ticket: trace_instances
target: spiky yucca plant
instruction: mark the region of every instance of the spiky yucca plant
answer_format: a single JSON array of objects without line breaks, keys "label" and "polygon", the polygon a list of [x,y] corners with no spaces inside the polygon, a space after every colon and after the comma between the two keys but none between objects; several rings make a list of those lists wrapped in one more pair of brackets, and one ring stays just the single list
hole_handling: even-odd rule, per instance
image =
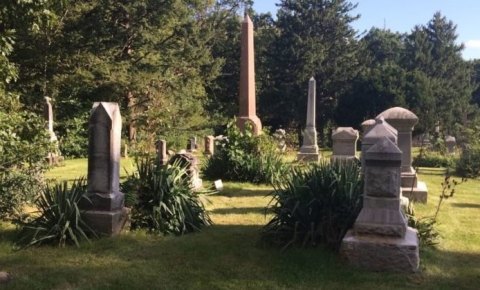
[{"label": "spiky yucca plant", "polygon": [[35,245],[52,244],[63,247],[67,244],[74,244],[79,247],[81,241],[90,241],[90,237],[97,237],[97,234],[82,220],[81,211],[78,206],[79,202],[83,199],[88,199],[84,194],[86,191],[86,182],[84,178],[79,178],[69,187],[67,181],[45,186],[40,195],[35,201],[35,205],[38,211],[33,213],[33,218],[20,222],[21,228],[17,245],[19,248],[23,248]]},{"label": "spiky yucca plant", "polygon": [[122,184],[122,191],[135,196],[137,201],[133,207],[132,212],[132,228],[144,228],[154,233],[181,235],[190,232],[199,230],[203,226],[210,225],[211,221],[197,193],[194,192],[191,183],[190,177],[185,166],[176,161],[172,164],[163,166],[155,164],[155,160],[150,158],[138,159],[136,164],[137,168],[137,172],[129,176],[126,181]]},{"label": "spiky yucca plant", "polygon": [[270,210],[274,216],[270,222],[263,228],[263,238],[268,242],[282,246],[284,249],[294,244],[305,245],[323,244],[337,251],[346,232],[353,224],[362,206],[361,196],[363,187],[363,183],[360,173],[360,168],[352,162],[339,162],[331,163],[321,162],[323,163],[302,168],[294,168],[286,177],[284,182],[275,185]]}]

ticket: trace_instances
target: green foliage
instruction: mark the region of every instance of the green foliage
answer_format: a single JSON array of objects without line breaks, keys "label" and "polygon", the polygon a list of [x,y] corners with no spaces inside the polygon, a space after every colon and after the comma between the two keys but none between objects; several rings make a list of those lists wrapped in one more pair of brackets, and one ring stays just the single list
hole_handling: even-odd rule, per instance
[{"label": "green foliage", "polygon": [[335,251],[339,249],[341,241],[347,231],[353,224],[362,207],[362,199],[363,181],[360,174],[360,169],[354,162],[340,163],[322,163],[306,168],[296,168],[288,175],[284,177],[284,182],[277,184],[273,193],[273,205],[269,208],[273,213],[274,217],[264,228],[262,233],[264,240],[283,247],[284,249],[292,245],[298,244],[303,246],[322,244]]},{"label": "green foliage", "polygon": [[74,181],[70,188],[67,181],[57,183],[52,186],[47,184],[43,189],[40,195],[35,201],[35,205],[38,210],[33,217],[29,217],[24,221],[18,221],[22,227],[19,235],[18,246],[24,248],[36,245],[51,244],[62,247],[68,244],[74,244],[79,248],[81,241],[90,241],[89,237],[96,237],[96,233],[83,221],[78,204],[84,199],[90,202],[85,195],[86,191],[86,183],[85,179],[81,178]]},{"label": "green foliage", "polygon": [[60,151],[62,155],[68,158],[72,158],[87,157],[88,151],[88,128],[87,124],[88,120],[88,114],[83,114],[79,117],[74,117],[63,122],[61,127],[60,134],[61,138],[59,143],[60,145]]},{"label": "green foliage", "polygon": [[284,162],[281,154],[277,152],[277,146],[273,138],[265,133],[258,136],[254,136],[251,127],[247,128],[244,133],[240,131],[233,121],[227,125],[226,135],[224,139],[220,141],[214,155],[207,160],[203,169],[203,174],[210,179],[221,179],[233,181],[246,181],[256,183],[273,183],[281,179],[289,167]]},{"label": "green foliage", "polygon": [[469,177],[474,178],[480,176],[480,145],[471,145],[463,149],[459,159],[456,164],[456,173],[463,177]]},{"label": "green foliage", "polygon": [[414,206],[412,202],[409,202],[408,206],[405,213],[408,222],[408,226],[414,228],[418,231],[418,237],[422,246],[432,247],[438,244],[439,242],[438,240],[440,235],[436,228],[436,219],[433,217],[427,217],[417,218],[415,214]]},{"label": "green foliage", "polygon": [[127,180],[121,184],[122,191],[128,196],[127,200],[133,206],[131,219],[133,229],[144,228],[153,233],[166,235],[169,234],[182,235],[191,232],[198,231],[204,226],[210,225],[211,221],[198,194],[193,191],[190,178],[185,167],[176,162],[170,165],[162,166],[156,165],[153,159],[147,158],[137,160],[136,164],[137,168],[137,172],[128,176]]},{"label": "green foliage", "polygon": [[13,109],[12,107],[0,109],[0,219],[9,219],[20,213],[24,204],[32,199],[39,192],[39,188],[42,183],[42,174],[46,168],[45,158],[51,149],[51,145],[42,121],[38,117],[31,113],[25,112],[17,112],[16,110],[22,107],[17,103]]},{"label": "green foliage", "polygon": [[438,168],[442,167],[449,168],[454,167],[456,162],[456,158],[452,155],[447,155],[435,151],[431,151],[427,150],[418,155],[413,158],[412,166],[417,167],[431,167]]},{"label": "green foliage", "polygon": [[260,100],[261,104],[260,109],[267,120],[276,126],[291,127],[303,126],[306,111],[308,80],[313,76],[317,81],[317,129],[322,132],[322,126],[332,119],[334,108],[339,98],[349,87],[351,81],[358,75],[357,44],[354,30],[350,24],[358,18],[353,11],[356,5],[344,0],[335,1],[329,0],[281,0],[278,5],[277,20],[274,28],[264,37],[274,37],[266,54],[270,61],[266,62],[267,69],[259,79],[269,81],[265,85]]}]

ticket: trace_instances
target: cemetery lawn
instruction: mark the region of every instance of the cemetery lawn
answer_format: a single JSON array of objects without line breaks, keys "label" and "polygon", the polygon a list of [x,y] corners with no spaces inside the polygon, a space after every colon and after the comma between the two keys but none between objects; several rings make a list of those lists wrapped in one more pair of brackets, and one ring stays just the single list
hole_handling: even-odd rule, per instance
[{"label": "cemetery lawn", "polygon": [[[151,236],[143,232],[129,232],[114,238],[105,238],[79,248],[73,247],[59,248],[49,247],[33,248],[16,252],[12,251],[14,232],[12,225],[0,224],[0,271],[9,271],[14,277],[5,289],[480,289],[480,180],[470,180],[460,186],[453,198],[445,201],[440,213],[438,229],[443,237],[438,248],[421,249],[421,271],[416,274],[397,274],[373,273],[347,266],[336,255],[321,248],[298,249],[294,248],[282,253],[277,249],[264,247],[259,240],[259,234],[263,225],[268,221],[263,208],[269,203],[271,187],[240,183],[225,183],[225,190],[220,194],[208,196],[208,209],[215,224],[201,232],[180,237]],[[438,199],[442,177],[436,171],[420,174],[420,179],[427,182],[429,190],[429,200],[427,205],[416,205],[417,216],[433,215]],[[86,174],[86,159],[66,161],[66,166],[49,171],[49,178],[70,179]]]}]

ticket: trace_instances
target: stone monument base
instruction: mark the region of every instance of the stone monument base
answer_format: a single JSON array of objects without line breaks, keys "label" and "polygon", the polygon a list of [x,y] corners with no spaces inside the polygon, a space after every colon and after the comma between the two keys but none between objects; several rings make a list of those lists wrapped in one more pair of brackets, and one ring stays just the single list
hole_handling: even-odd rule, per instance
[{"label": "stone monument base", "polygon": [[87,224],[98,233],[102,235],[110,236],[114,236],[120,233],[122,229],[127,221],[128,213],[128,209],[124,207],[123,208],[115,211],[109,211],[89,210],[82,213],[82,217]]},{"label": "stone monument base", "polygon": [[354,235],[352,230],[348,231],[341,244],[340,253],[351,265],[375,271],[408,272],[417,272],[419,265],[419,242],[416,229],[408,227],[404,238],[399,238],[376,235]]},{"label": "stone monument base", "polygon": [[427,203],[428,191],[427,187],[425,182],[417,181],[417,186],[412,189],[411,187],[402,187],[401,189],[403,197],[404,196],[415,202],[426,203]]},{"label": "stone monument base", "polygon": [[236,121],[237,127],[240,128],[241,131],[244,131],[247,121],[248,122],[253,126],[253,133],[256,135],[260,135],[262,132],[262,125],[260,119],[257,117],[259,116],[239,116]]},{"label": "stone monument base", "polygon": [[414,169],[412,167],[411,172],[402,172],[401,175],[401,186],[404,187],[417,187],[417,175]]},{"label": "stone monument base", "polygon": [[302,162],[319,162],[320,158],[320,154],[318,153],[306,153],[298,152],[297,157],[297,161]]}]

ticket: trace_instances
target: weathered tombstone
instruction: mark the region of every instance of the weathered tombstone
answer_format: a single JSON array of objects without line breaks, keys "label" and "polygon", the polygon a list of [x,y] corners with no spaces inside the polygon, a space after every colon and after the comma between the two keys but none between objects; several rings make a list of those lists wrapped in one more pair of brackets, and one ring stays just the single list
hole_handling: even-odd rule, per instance
[{"label": "weathered tombstone", "polygon": [[300,151],[297,155],[297,159],[300,161],[309,161],[318,162],[320,157],[319,153],[319,149],[317,143],[316,118],[316,80],[312,77],[309,81],[308,101],[307,108],[307,112],[306,127],[303,133],[303,143],[300,149]]},{"label": "weathered tombstone", "polygon": [[385,136],[379,136],[376,143],[365,152],[365,182],[362,209],[352,229],[348,231],[342,242],[340,251],[341,255],[347,259],[349,263],[359,267],[377,271],[389,271],[414,272],[418,270],[419,262],[419,242],[416,230],[407,226],[407,221],[400,209],[401,183],[401,172],[402,152],[392,140]]},{"label": "weathered tombstone", "polygon": [[361,123],[362,131],[362,136],[364,136],[368,131],[370,129],[376,124],[374,119],[368,119]]},{"label": "weathered tombstone", "polygon": [[333,154],[331,158],[332,161],[353,160],[357,160],[356,153],[356,146],[359,135],[359,132],[351,127],[339,127],[332,132],[333,149]]},{"label": "weathered tombstone", "polygon": [[44,117],[46,121],[46,128],[50,136],[50,142],[54,144],[54,148],[53,151],[48,153],[46,159],[49,165],[56,165],[63,160],[63,158],[59,149],[58,143],[58,139],[53,129],[53,123],[54,125],[53,116],[53,110],[51,102],[51,98],[45,96],[44,113]]},{"label": "weathered tombstone", "polygon": [[207,136],[206,136],[204,141],[205,145],[205,150],[204,154],[208,156],[213,156],[215,149],[215,137],[211,135]]},{"label": "weathered tombstone", "polygon": [[91,202],[83,202],[81,205],[82,209],[86,210],[83,215],[85,220],[93,229],[102,234],[109,235],[114,235],[119,233],[125,223],[127,215],[127,211],[124,205],[124,195],[119,188],[119,178],[121,138],[122,121],[119,107],[117,103],[104,102],[95,102],[89,120],[88,177],[87,196]]},{"label": "weathered tombstone", "polygon": [[246,123],[250,123],[253,127],[253,133],[258,136],[262,131],[262,125],[260,120],[256,114],[255,78],[254,55],[254,40],[253,23],[246,12],[242,23],[241,44],[240,90],[239,103],[239,114],[236,122],[238,127],[243,131],[245,130]]},{"label": "weathered tombstone", "polygon": [[168,162],[167,146],[167,142],[164,140],[158,140],[156,143],[156,148],[157,164],[162,165],[166,165]]},{"label": "weathered tombstone", "polygon": [[190,152],[196,152],[197,146],[197,138],[195,136],[191,136],[188,141],[187,146],[187,151]]},{"label": "weathered tombstone", "polygon": [[286,131],[283,129],[278,129],[274,132],[273,136],[275,139],[277,143],[277,147],[281,152],[285,152],[287,148],[286,143]]},{"label": "weathered tombstone", "polygon": [[369,129],[367,133],[363,136],[361,148],[361,155],[362,171],[364,171],[365,165],[365,161],[364,157],[365,157],[367,151],[377,142],[380,137],[386,137],[390,139],[393,143],[397,144],[397,134],[395,130],[386,122],[383,117],[375,118],[375,125]]},{"label": "weathered tombstone", "polygon": [[412,112],[406,109],[399,107],[395,107],[387,110],[378,115],[378,117],[384,117],[385,121],[395,128],[398,132],[398,146],[403,153],[402,156],[402,167],[401,165],[402,173],[402,181],[401,183],[403,195],[414,201],[426,203],[428,193],[426,183],[417,181],[417,175],[412,166],[412,132],[414,127],[418,122],[418,117]]},{"label": "weathered tombstone", "polygon": [[456,142],[456,138],[452,136],[447,136],[445,140],[445,142],[447,149],[448,153],[453,154],[455,153]]},{"label": "weathered tombstone", "polygon": [[190,153],[183,150],[176,154],[170,159],[169,163],[172,164],[180,159],[180,164],[186,167],[188,175],[190,176],[191,184],[193,189],[196,190],[201,188],[203,183],[200,177],[199,161],[197,157]]}]

